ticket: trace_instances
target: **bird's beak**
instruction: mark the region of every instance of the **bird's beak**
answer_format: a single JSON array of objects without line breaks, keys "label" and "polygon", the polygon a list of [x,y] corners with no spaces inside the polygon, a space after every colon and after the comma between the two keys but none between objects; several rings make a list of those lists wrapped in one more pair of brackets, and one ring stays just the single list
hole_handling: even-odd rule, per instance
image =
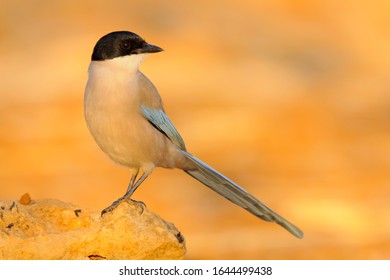
[{"label": "bird's beak", "polygon": [[163,51],[163,49],[157,46],[149,44],[145,44],[142,48],[136,50],[133,52],[137,54],[146,53],[154,53]]}]

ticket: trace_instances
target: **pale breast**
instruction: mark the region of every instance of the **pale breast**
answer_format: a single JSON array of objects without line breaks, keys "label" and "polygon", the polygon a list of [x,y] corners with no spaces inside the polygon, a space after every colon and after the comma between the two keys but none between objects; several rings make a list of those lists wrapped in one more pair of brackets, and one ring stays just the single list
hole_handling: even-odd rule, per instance
[{"label": "pale breast", "polygon": [[140,90],[139,82],[136,75],[116,75],[110,79],[106,78],[110,76],[106,69],[93,69],[90,73],[89,79],[85,93],[85,118],[90,132],[99,146],[111,159],[120,164],[130,167],[140,167],[153,163],[153,165],[171,168],[175,166],[177,159],[182,157],[181,153],[171,141],[163,134],[150,124],[142,114],[140,107],[142,90]]}]

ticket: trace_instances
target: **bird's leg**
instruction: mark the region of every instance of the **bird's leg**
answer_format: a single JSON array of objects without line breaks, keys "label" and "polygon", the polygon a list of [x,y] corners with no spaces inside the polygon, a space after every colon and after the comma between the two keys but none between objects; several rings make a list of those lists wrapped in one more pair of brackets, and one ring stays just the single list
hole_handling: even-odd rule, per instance
[{"label": "bird's leg", "polygon": [[[142,183],[148,176],[149,174],[148,175],[145,171],[140,178],[134,183],[134,180],[131,180],[129,186],[125,195],[124,194],[124,198],[130,198],[131,196],[135,191]],[[138,172],[137,173],[138,175]]]},{"label": "bird's leg", "polygon": [[130,197],[148,176],[150,174],[148,174],[144,172],[142,175],[135,183],[135,185],[133,181],[133,184],[129,184],[129,186],[126,193],[123,198],[124,199],[129,199],[133,202],[138,204],[142,209],[141,214],[144,212],[144,209],[146,206],[144,202],[131,199]]},{"label": "bird's leg", "polygon": [[112,212],[123,200],[131,199],[130,200],[140,205],[142,208],[141,214],[142,214],[146,205],[143,202],[134,200],[130,198],[131,196],[134,192],[148,176],[148,174],[144,173],[143,173],[141,177],[136,181],[139,172],[138,168],[135,173],[132,174],[127,190],[124,196],[121,197],[115,201],[108,207],[104,209],[101,213],[101,217],[102,216],[108,212]]},{"label": "bird's leg", "polygon": [[126,195],[130,190],[134,184],[137,177],[139,173],[139,169],[137,169],[135,173],[132,174],[130,181],[128,185],[127,191],[126,192],[124,196],[126,196]]}]

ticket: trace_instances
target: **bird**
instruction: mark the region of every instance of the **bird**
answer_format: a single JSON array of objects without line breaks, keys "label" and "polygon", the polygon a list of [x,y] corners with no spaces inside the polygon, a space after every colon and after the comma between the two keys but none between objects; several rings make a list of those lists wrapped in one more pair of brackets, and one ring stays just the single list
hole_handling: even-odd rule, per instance
[{"label": "bird", "polygon": [[94,47],[88,69],[88,79],[85,90],[84,99],[84,116],[90,133],[102,151],[106,153],[111,160],[130,169],[131,176],[126,193],[101,212],[102,216],[112,211],[123,201],[128,201],[136,190],[152,172],[156,167],[180,169],[214,191],[262,220],[276,223],[298,238],[303,238],[303,232],[293,224],[278,214],[246,190],[193,155],[189,153],[182,138],[165,111],[162,100],[158,91],[154,85],[139,69],[140,64],[146,56],[163,51],[160,47],[147,43],[141,36],[129,31],[115,31],[105,35],[99,39]]}]

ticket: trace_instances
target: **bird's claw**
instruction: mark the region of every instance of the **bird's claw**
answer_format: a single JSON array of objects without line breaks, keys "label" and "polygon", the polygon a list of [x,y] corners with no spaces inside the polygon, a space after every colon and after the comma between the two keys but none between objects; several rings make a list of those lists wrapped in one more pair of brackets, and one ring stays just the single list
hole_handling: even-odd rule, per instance
[{"label": "bird's claw", "polygon": [[141,215],[143,214],[146,207],[146,204],[145,203],[141,201],[133,200],[131,198],[131,201],[135,203],[139,206],[141,207],[141,211],[140,215]]},{"label": "bird's claw", "polygon": [[122,197],[120,198],[115,201],[108,207],[102,210],[101,215],[101,217],[107,213],[109,213],[113,211],[120,203],[124,198]]},{"label": "bird's claw", "polygon": [[110,213],[111,212],[123,201],[130,201],[136,204],[142,208],[140,215],[142,215],[144,211],[145,207],[146,209],[146,205],[144,202],[131,199],[132,198],[121,197],[115,201],[108,207],[102,210],[101,215],[102,218],[106,213]]}]

